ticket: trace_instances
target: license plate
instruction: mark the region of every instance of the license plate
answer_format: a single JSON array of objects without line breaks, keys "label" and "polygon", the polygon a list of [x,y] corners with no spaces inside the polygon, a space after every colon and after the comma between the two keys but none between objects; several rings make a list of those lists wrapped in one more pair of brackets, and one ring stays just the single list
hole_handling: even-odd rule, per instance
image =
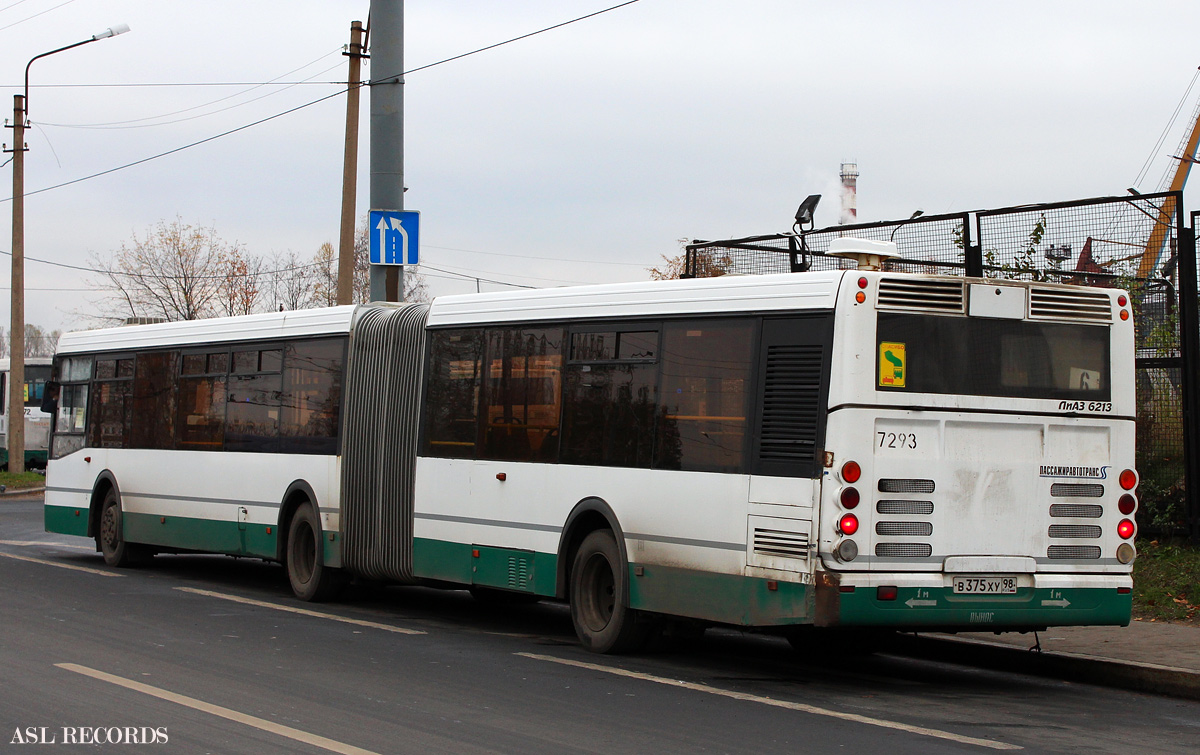
[{"label": "license plate", "polygon": [[953,594],[1015,594],[1017,590],[1017,577],[959,577],[952,577]]}]

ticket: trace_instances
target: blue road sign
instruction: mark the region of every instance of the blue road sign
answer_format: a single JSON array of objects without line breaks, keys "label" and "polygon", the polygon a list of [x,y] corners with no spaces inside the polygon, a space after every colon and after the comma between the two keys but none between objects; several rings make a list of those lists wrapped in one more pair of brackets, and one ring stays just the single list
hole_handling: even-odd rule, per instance
[{"label": "blue road sign", "polygon": [[419,261],[419,211],[370,210],[369,215],[370,245],[370,263],[380,265],[417,265]]}]

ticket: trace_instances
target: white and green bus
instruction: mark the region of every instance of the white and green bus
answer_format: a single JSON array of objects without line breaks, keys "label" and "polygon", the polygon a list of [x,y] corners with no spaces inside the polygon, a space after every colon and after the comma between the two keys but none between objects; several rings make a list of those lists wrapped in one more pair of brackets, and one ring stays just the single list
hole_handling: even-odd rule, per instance
[{"label": "white and green bus", "polygon": [[282,561],[297,597],[326,599],[349,577],[568,601],[583,646],[601,652],[633,649],[666,618],[788,632],[802,626],[1004,631],[1130,621],[1135,524],[1133,326],[1127,294],[1114,289],[881,272],[834,272],[662,281],[439,297],[430,305],[368,305],[78,332],[62,337],[54,368],[59,394],[45,504],[47,530],[94,538],[109,565],[123,565],[159,553],[214,552]]},{"label": "white and green bus", "polygon": [[[47,462],[51,419],[49,414],[42,409],[44,387],[50,378],[52,361],[50,357],[25,357],[23,398],[24,414],[24,461],[26,469],[44,469]],[[4,402],[0,409],[0,467],[7,469],[8,459],[9,398],[12,387],[10,376],[10,358],[0,358],[0,398]]]}]

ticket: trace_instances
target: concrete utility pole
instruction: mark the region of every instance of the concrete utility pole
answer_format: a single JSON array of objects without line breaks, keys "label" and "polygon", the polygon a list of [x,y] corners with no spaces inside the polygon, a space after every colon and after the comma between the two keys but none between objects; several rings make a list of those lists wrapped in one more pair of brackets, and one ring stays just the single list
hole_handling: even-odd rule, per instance
[{"label": "concrete utility pole", "polygon": [[[372,63],[370,110],[370,209],[383,210],[403,210],[403,0],[371,0],[370,12]],[[374,301],[401,301],[403,296],[403,268],[399,266],[372,265],[370,272],[370,298]]]},{"label": "concrete utility pole", "polygon": [[364,56],[362,44],[363,28],[361,21],[353,21],[351,25],[351,40],[349,50],[345,54],[349,56],[349,69],[343,178],[343,187],[338,265],[337,305],[353,304],[353,276],[355,264],[354,243],[359,126],[361,61]]},{"label": "concrete utility pole", "polygon": [[25,97],[17,93],[14,97],[13,139],[11,299],[9,353],[10,357],[7,448],[9,472],[24,472],[24,273],[24,205]]}]

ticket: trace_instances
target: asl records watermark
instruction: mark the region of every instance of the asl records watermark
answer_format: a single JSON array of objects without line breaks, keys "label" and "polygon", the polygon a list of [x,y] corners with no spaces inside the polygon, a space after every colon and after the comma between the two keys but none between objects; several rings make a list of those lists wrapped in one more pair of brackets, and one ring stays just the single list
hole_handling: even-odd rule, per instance
[{"label": "asl records watermark", "polygon": [[112,745],[165,744],[169,742],[167,727],[104,727],[64,726],[59,728],[43,727],[16,728],[9,744],[63,744]]}]

